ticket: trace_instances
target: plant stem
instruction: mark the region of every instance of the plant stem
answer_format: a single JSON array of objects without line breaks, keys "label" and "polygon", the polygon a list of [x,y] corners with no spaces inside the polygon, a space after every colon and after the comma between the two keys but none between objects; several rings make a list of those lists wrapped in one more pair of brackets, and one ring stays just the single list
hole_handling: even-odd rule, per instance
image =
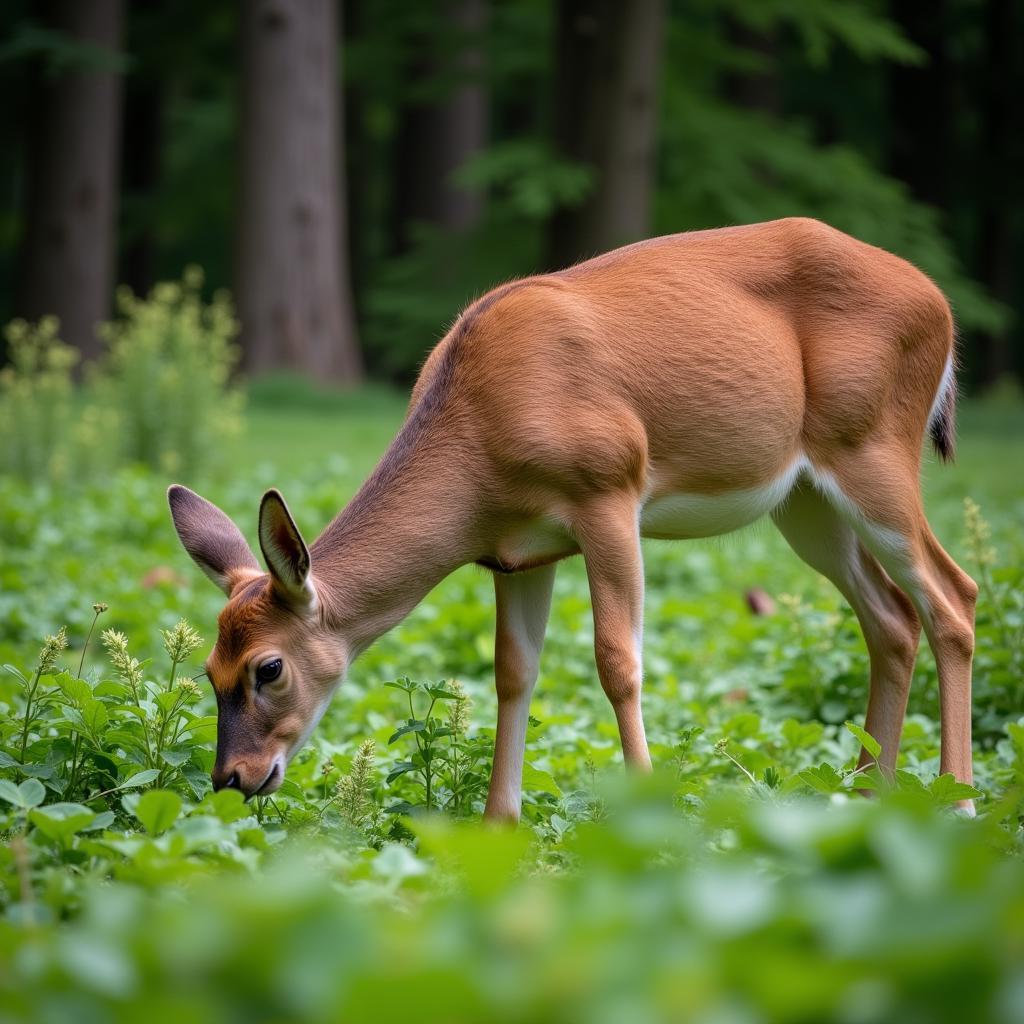
[{"label": "plant stem", "polygon": [[179,662],[176,660],[172,660],[170,672],[167,687],[167,691],[172,691],[176,676],[176,672]]},{"label": "plant stem", "polygon": [[81,678],[85,659],[89,644],[97,621],[102,611],[96,610],[84,643],[77,672],[78,678]]},{"label": "plant stem", "polygon": [[69,776],[66,795],[70,793],[76,781],[79,767],[78,761],[81,744],[81,733],[76,731],[72,758],[71,769]]},{"label": "plant stem", "polygon": [[42,664],[37,669],[30,685],[26,703],[24,726],[23,726],[19,761],[24,765],[28,739],[30,729],[32,720],[32,705],[42,672]]},{"label": "plant stem", "polygon": [[35,916],[31,876],[31,867],[29,850],[25,838],[26,823],[25,829],[11,840],[10,845],[19,881],[20,894],[26,920],[30,925],[35,923]]}]

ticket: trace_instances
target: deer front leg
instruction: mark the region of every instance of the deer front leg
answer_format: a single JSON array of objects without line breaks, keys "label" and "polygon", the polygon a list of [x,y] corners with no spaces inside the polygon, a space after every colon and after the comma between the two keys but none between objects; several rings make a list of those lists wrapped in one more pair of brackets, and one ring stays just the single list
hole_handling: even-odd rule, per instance
[{"label": "deer front leg", "polygon": [[624,757],[628,766],[649,772],[651,764],[641,709],[642,661],[642,632],[644,581],[636,502],[631,497],[605,501],[588,511],[576,528],[587,570],[595,625],[595,654],[600,681],[616,715]]},{"label": "deer front leg", "polygon": [[488,820],[518,821],[521,809],[522,772],[531,695],[538,675],[540,657],[549,613],[555,566],[551,565],[520,573],[494,575],[496,602],[495,670],[498,710],[494,759],[485,815]]}]

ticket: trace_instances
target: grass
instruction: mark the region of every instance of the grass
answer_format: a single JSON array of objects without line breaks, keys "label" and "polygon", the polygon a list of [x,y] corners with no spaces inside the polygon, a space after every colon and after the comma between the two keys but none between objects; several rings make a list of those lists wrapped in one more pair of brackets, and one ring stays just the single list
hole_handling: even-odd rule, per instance
[{"label": "grass", "polygon": [[[494,730],[492,585],[486,572],[467,566],[443,582],[406,621],[362,656],[276,798],[243,806],[236,794],[207,792],[215,729],[211,696],[188,685],[212,639],[221,597],[179,549],[162,496],[169,479],[129,470],[72,491],[0,481],[0,661],[12,667],[0,680],[0,812],[7,842],[0,850],[0,1020],[284,1019],[845,1021],[1021,1019],[1024,937],[1022,643],[1024,407],[964,405],[958,463],[925,467],[929,519],[951,553],[983,581],[974,690],[979,821],[959,822],[946,809],[957,795],[939,771],[935,662],[921,649],[895,790],[869,802],[852,791],[870,780],[852,777],[866,696],[867,658],[852,614],[831,586],[801,564],[767,523],[717,541],[646,544],[645,711],[657,773],[652,780],[624,780],[613,717],[595,676],[586,576],[578,559],[560,565],[528,743],[523,826],[513,833],[477,827]],[[247,430],[220,475],[186,481],[226,509],[253,541],[261,491],[279,486],[310,540],[364,479],[401,422],[405,399],[385,389],[338,396],[259,382],[250,393]],[[448,807],[445,817],[423,816],[427,780],[407,764],[432,743],[431,805]],[[65,625],[71,646],[37,667],[39,639]],[[185,615],[206,640],[180,659],[186,634],[160,635]],[[752,615],[745,594],[757,587],[773,598],[774,614]],[[977,501],[992,536],[964,523],[964,497]],[[108,604],[78,672],[96,601]]]}]

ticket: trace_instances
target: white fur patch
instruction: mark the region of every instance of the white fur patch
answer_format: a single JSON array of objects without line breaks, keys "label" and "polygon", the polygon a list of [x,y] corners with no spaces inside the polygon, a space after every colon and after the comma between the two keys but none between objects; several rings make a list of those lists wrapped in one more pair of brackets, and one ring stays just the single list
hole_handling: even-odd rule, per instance
[{"label": "white fur patch", "polygon": [[782,474],[762,486],[726,492],[715,495],[684,493],[669,494],[646,502],[641,509],[640,528],[642,536],[660,539],[683,539],[715,536],[734,531],[752,523],[770,512],[785,500],[799,477],[808,467],[807,459],[802,456],[794,460]]},{"label": "white fur patch", "polygon": [[808,465],[807,475],[815,488],[825,497],[828,502],[855,531],[865,545],[878,559],[899,587],[905,591],[924,616],[930,616],[930,610],[926,596],[911,561],[907,538],[900,532],[872,521],[866,517],[860,507],[846,495],[835,478],[830,472]]},{"label": "white fur patch", "polygon": [[900,558],[905,558],[907,551],[906,540],[899,532],[870,521],[858,505],[844,493],[838,482],[830,472],[818,469],[807,463],[807,475],[814,487],[826,498],[829,503],[861,536],[869,548]]},{"label": "white fur patch", "polygon": [[947,358],[943,374],[930,410],[927,422],[930,427],[938,414],[943,401],[950,388],[954,386],[954,371],[953,356],[951,352]]}]

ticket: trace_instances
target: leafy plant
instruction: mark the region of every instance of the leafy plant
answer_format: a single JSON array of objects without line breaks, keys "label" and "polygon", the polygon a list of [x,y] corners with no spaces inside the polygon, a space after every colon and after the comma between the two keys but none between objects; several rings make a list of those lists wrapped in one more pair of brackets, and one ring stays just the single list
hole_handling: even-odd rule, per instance
[{"label": "leafy plant", "polygon": [[[86,652],[84,645],[77,674],[58,667],[58,658],[68,645],[66,629],[46,639],[31,676],[8,664],[3,667],[16,680],[20,709],[0,723],[0,770],[16,777],[37,779],[47,791],[65,800],[95,801],[147,785],[179,784],[198,797],[209,787],[206,775],[211,756],[206,743],[211,737],[212,720],[191,710],[201,696],[193,679],[177,679],[177,669],[202,641],[184,621],[164,634],[165,647],[172,666],[164,683],[146,677],[146,666],[130,655],[125,635],[114,629],[105,630],[102,639],[114,670],[114,678],[88,679],[81,676]],[[96,604],[93,623],[106,608]]]},{"label": "leafy plant", "polygon": [[[71,492],[0,478],[0,659],[11,664],[0,680],[0,938],[10,970],[0,973],[0,1001],[11,1020],[172,1016],[185,1003],[229,1020],[244,1003],[248,1019],[312,1016],[483,1019],[500,1003],[504,1019],[594,1019],[611,1011],[667,1020],[743,1010],[750,1019],[850,1021],[851,998],[869,990],[858,1020],[940,1019],[964,988],[979,1019],[1014,998],[1013,953],[1024,941],[1016,922],[1024,815],[1024,731],[1015,648],[1024,585],[1014,480],[1002,470],[1019,457],[1019,441],[975,431],[977,409],[965,402],[960,460],[929,481],[930,516],[938,533],[981,583],[975,675],[975,789],[940,774],[935,662],[921,649],[896,774],[857,767],[861,746],[877,754],[876,740],[852,720],[862,714],[869,666],[853,613],[767,530],[748,532],[720,545],[652,545],[646,565],[645,714],[657,774],[644,779],[623,776],[613,715],[594,676],[592,624],[583,565],[562,565],[527,735],[523,823],[515,832],[479,826],[494,741],[492,582],[472,567],[454,575],[397,630],[364,653],[278,793],[246,803],[236,790],[209,791],[216,719],[198,674],[199,636],[180,618],[185,609],[211,623],[222,598],[202,580],[176,576],[180,558],[154,474],[138,468]],[[334,444],[328,437],[308,468],[283,481],[262,469],[225,489],[227,507],[243,510],[257,484],[287,482],[298,516],[326,519],[366,468],[337,462],[338,484],[319,470]],[[309,428],[305,408],[254,418],[253,459],[269,438]],[[391,430],[377,397],[348,421],[383,445]],[[773,594],[775,609],[754,616],[743,596],[752,584]],[[950,807],[973,795],[980,819],[961,821]],[[448,682],[417,682],[400,674],[420,666]],[[102,586],[111,606],[86,604],[79,594]],[[963,517],[962,493],[975,494],[980,507]],[[40,652],[29,637],[52,633]]]},{"label": "leafy plant", "polygon": [[54,317],[45,317],[35,324],[15,319],[4,329],[11,363],[0,370],[0,472],[14,475],[26,481],[54,480],[65,481],[106,462],[107,457],[96,428],[109,419],[98,410],[76,410],[72,373],[79,353],[59,340],[59,321]]},{"label": "leafy plant", "polygon": [[[486,760],[491,749],[488,742],[468,735],[470,700],[459,682],[429,684],[413,681],[405,678],[384,684],[406,693],[409,716],[388,739],[389,746],[406,737],[414,739],[415,747],[411,755],[393,766],[386,780],[389,785],[399,784],[405,797],[387,809],[392,813],[407,813],[418,808],[428,811],[442,809],[457,815],[471,813],[475,802],[487,791]],[[444,717],[433,714],[439,702],[446,702],[448,710]],[[416,706],[417,699],[427,704],[421,715]],[[419,790],[418,798],[410,788],[411,781]]]},{"label": "leafy plant", "polygon": [[229,381],[239,355],[233,341],[237,328],[228,297],[219,293],[209,305],[201,300],[202,272],[195,267],[187,269],[181,282],[158,284],[145,300],[124,289],[118,291],[119,318],[99,328],[107,348],[95,364],[85,368],[89,384],[78,390],[71,375],[79,354],[59,340],[59,321],[47,316],[34,325],[16,319],[5,328],[12,364],[0,370],[0,469],[26,480],[62,483],[98,477],[103,470],[137,462],[165,472],[196,473],[215,465],[239,430],[242,393]]},{"label": "leafy plant", "polygon": [[100,407],[117,409],[120,421],[118,435],[119,457],[129,462],[141,462],[166,472],[197,472],[216,463],[226,444],[240,429],[241,392],[230,385],[230,377],[239,357],[233,341],[238,329],[227,293],[218,293],[208,305],[201,300],[202,272],[198,267],[187,268],[180,283],[160,283],[143,299],[122,288],[117,292],[118,317],[100,329],[108,349],[93,378],[94,399]]}]

